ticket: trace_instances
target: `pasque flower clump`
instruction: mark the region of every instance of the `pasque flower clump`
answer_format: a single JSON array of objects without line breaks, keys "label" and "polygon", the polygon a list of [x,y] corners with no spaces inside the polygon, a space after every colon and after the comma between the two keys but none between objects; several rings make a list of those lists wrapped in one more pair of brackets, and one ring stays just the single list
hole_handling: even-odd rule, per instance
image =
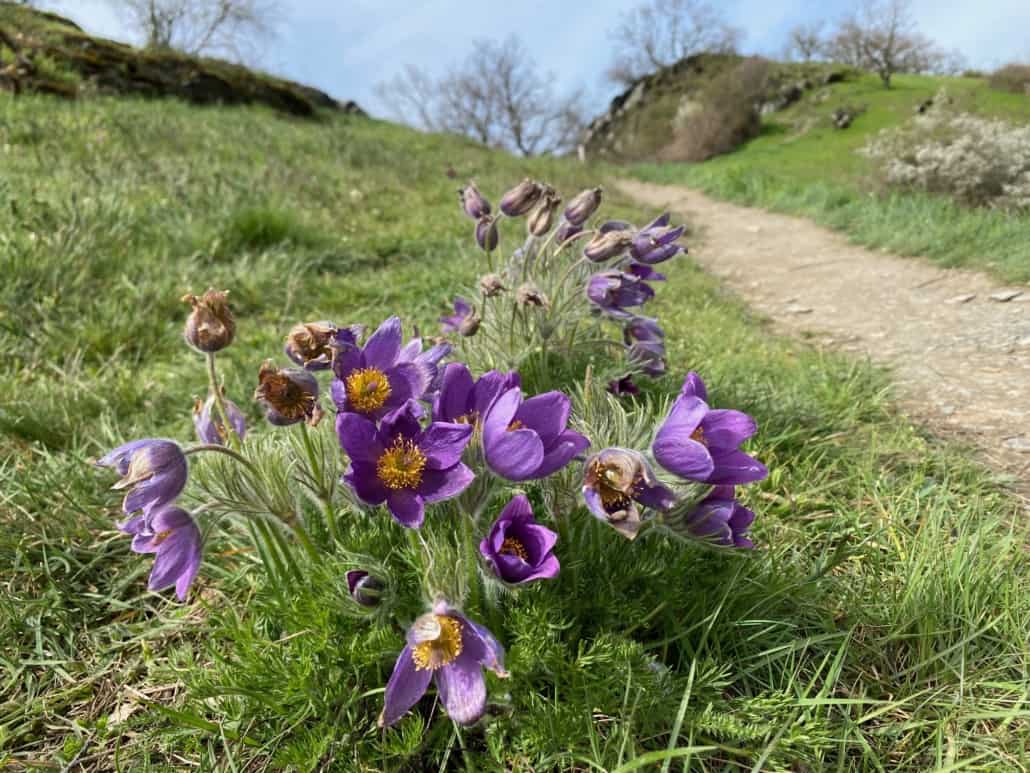
[{"label": "pasque flower clump", "polygon": [[[667,371],[666,333],[655,315],[644,315],[666,277],[653,267],[682,254],[684,227],[672,225],[667,213],[640,228],[618,220],[592,224],[604,200],[600,187],[579,192],[563,207],[554,187],[528,178],[500,196],[496,209],[473,182],[459,192],[460,208],[472,223],[470,246],[483,267],[440,318],[442,338],[407,337],[400,315],[381,320],[323,320],[295,323],[284,338],[283,361],[255,362],[254,401],[267,421],[264,431],[247,425],[246,412],[226,395],[215,358],[235,341],[237,324],[224,291],[185,296],[191,307],[184,338],[206,360],[207,396],[196,401],[193,418],[198,444],[152,438],[123,443],[96,462],[122,476],[112,487],[125,492],[121,530],[132,537],[131,550],[155,556],[148,587],[156,592],[171,587],[185,601],[202,568],[205,541],[217,530],[253,541],[271,583],[297,582],[309,567],[338,566],[340,604],[357,617],[407,631],[387,684],[378,724],[391,726],[416,706],[432,684],[449,717],[462,725],[480,721],[488,708],[488,673],[507,678],[502,647],[504,610],[521,593],[558,593],[564,561],[580,554],[583,533],[612,526],[590,539],[681,540],[727,549],[752,547],[749,530],[755,515],[736,499],[736,487],[760,480],[768,471],[740,446],[757,432],[755,420],[740,411],[712,408],[704,381],[690,372],[658,422],[648,418]],[[362,555],[355,547],[373,519],[389,544],[375,555]],[[525,219],[525,235],[508,251],[506,231],[519,218]]]}]

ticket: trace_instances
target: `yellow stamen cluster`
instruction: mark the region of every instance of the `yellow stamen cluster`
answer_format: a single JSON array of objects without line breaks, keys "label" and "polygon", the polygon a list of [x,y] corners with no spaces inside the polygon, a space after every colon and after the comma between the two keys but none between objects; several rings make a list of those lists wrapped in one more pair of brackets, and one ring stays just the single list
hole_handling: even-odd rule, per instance
[{"label": "yellow stamen cluster", "polygon": [[624,509],[630,504],[633,495],[640,487],[642,481],[640,474],[629,478],[628,471],[618,464],[604,464],[599,461],[594,461],[588,472],[588,482],[595,487],[600,497],[603,506],[607,512],[616,512]]},{"label": "yellow stamen cluster", "polygon": [[514,431],[522,428],[524,425],[522,421],[516,419],[511,422],[507,427],[507,431]]},{"label": "yellow stamen cluster", "polygon": [[417,670],[436,670],[453,662],[461,653],[463,648],[462,635],[462,625],[456,618],[446,615],[433,615],[434,620],[439,629],[439,634],[433,639],[420,642],[412,646],[411,654]]},{"label": "yellow stamen cluster", "polygon": [[503,555],[514,555],[525,561],[529,561],[529,554],[524,544],[518,539],[511,537],[506,537],[503,542],[499,552]]},{"label": "yellow stamen cluster", "polygon": [[394,490],[415,488],[421,483],[423,471],[427,462],[426,456],[422,451],[412,440],[397,436],[392,446],[383,453],[377,461],[377,477],[386,487]]},{"label": "yellow stamen cluster", "polygon": [[162,543],[172,534],[173,530],[169,529],[156,534],[151,541],[151,545],[155,547]]},{"label": "yellow stamen cluster", "polygon": [[390,396],[392,391],[389,381],[384,372],[377,368],[369,367],[354,371],[345,379],[345,388],[348,401],[351,408],[360,413],[371,413],[382,407]]}]

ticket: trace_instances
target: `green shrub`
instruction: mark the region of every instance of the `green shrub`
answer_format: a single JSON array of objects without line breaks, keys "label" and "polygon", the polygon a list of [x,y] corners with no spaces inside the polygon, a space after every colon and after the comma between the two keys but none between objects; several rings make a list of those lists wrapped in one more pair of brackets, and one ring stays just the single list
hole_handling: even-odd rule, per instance
[{"label": "green shrub", "polygon": [[1012,62],[1005,65],[992,73],[989,79],[989,84],[992,88],[1015,93],[1030,94],[1030,64]]}]

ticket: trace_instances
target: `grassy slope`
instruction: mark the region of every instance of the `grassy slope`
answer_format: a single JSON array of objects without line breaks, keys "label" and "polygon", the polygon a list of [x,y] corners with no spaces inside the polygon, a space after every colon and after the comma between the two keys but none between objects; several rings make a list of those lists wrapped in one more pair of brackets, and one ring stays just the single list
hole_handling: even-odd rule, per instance
[{"label": "grassy slope", "polygon": [[[990,90],[982,80],[899,75],[892,90],[884,90],[874,75],[855,80],[831,86],[831,98],[816,103],[818,89],[795,106],[767,118],[762,135],[735,152],[698,165],[674,164],[643,164],[633,168],[636,175],[655,182],[684,183],[731,200],[809,216],[822,223],[845,231],[857,242],[909,255],[925,255],[945,265],[987,269],[1010,281],[1030,281],[1030,216],[1015,217],[996,212],[964,210],[939,197],[917,194],[869,195],[874,188],[870,163],[855,151],[877,132],[911,119],[915,106],[945,87],[956,108],[1024,123],[1030,121],[1030,100],[1026,96]],[[845,105],[867,108],[846,131],[833,129],[828,117],[834,108]]]},{"label": "grassy slope", "polygon": [[[324,124],[289,121],[263,109],[194,109],[181,104],[106,100],[69,104],[40,98],[0,99],[0,141],[6,173],[0,191],[0,492],[0,663],[0,757],[98,766],[242,769],[247,763],[305,771],[334,756],[337,770],[426,770],[467,759],[481,770],[647,766],[667,747],[697,767],[898,770],[966,763],[985,769],[1013,769],[1030,745],[1026,635],[1030,622],[1030,565],[1012,504],[954,449],[930,443],[888,411],[878,373],[774,337],[686,261],[672,266],[657,309],[669,331],[673,373],[659,388],[673,392],[688,366],[707,375],[716,404],[751,410],[763,427],[754,448],[774,474],[750,493],[760,550],[746,556],[688,550],[656,540],[630,544],[577,511],[566,526],[593,535],[583,555],[562,554],[563,576],[515,598],[494,629],[508,646],[513,679],[490,690],[509,710],[487,728],[458,733],[438,715],[426,731],[417,713],[386,734],[373,726],[400,634],[346,617],[341,610],[341,565],[330,562],[322,582],[302,583],[279,599],[229,540],[217,543],[188,605],[144,592],[147,568],[115,530],[116,501],[86,460],[123,439],[158,434],[189,440],[190,397],[204,390],[201,364],[180,342],[181,294],[210,285],[232,288],[241,335],[226,357],[227,390],[245,407],[260,359],[278,354],[282,334],[298,318],[375,322],[392,311],[430,327],[446,298],[480,271],[447,168],[494,192],[528,172],[551,180],[569,192],[589,182],[590,169],[558,163],[523,163],[454,139],[424,136],[389,125],[337,117]],[[397,535],[387,520],[349,525],[353,547],[375,552]],[[641,215],[616,205],[607,214]]]}]

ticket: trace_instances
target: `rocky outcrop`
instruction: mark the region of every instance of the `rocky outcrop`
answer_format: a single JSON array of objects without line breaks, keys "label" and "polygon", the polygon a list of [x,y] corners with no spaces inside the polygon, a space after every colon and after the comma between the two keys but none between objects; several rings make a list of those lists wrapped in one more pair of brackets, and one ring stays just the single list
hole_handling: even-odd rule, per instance
[{"label": "rocky outcrop", "polygon": [[71,21],[55,15],[0,2],[0,51],[9,50],[9,64],[0,68],[0,87],[15,92],[41,92],[74,99],[84,93],[129,94],[153,98],[176,97],[198,104],[262,104],[291,115],[313,118],[320,109],[366,115],[354,101],[339,102],[326,93],[313,88],[253,71],[242,66],[219,60],[193,57],[169,50],[150,51],[87,35]]}]

